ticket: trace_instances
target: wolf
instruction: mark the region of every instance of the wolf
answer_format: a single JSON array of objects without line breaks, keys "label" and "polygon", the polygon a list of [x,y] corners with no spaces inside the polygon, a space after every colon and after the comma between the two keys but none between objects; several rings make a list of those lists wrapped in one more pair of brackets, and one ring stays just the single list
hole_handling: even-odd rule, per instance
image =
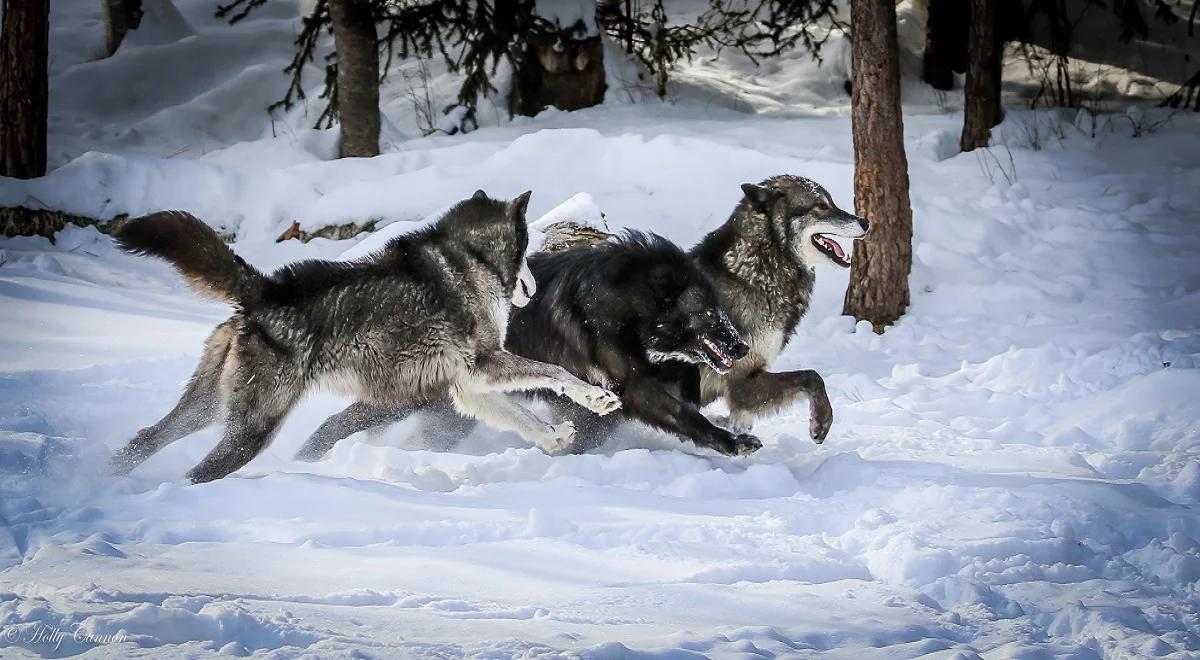
[{"label": "wolf", "polygon": [[196,483],[219,479],[242,467],[263,450],[302,395],[314,386],[327,385],[379,407],[415,406],[447,398],[458,413],[519,434],[548,452],[571,444],[575,431],[570,423],[548,424],[501,393],[534,389],[550,390],[604,416],[621,405],[615,394],[577,378],[559,366],[532,360],[506,351],[504,345],[511,306],[526,306],[537,289],[525,257],[528,239],[525,215],[530,192],[505,203],[478,191],[428,227],[393,239],[375,254],[353,262],[303,261],[264,275],[233,252],[209,226],[185,212],[162,212],[128,222],[118,233],[117,242],[125,251],[164,258],[198,291],[233,304],[235,313],[208,337],[200,363],[176,407],[156,424],[142,430],[112,458],[115,471],[126,473],[161,448],[222,418],[226,426],[221,441],[187,476]]},{"label": "wolf", "polygon": [[[680,271],[696,268],[712,283],[733,327],[749,348],[729,368],[700,368],[693,356],[667,351],[655,352],[655,386],[675,397],[664,401],[661,394],[636,396],[626,388],[621,394],[626,418],[632,418],[729,453],[747,453],[762,444],[749,433],[755,420],[808,397],[810,405],[809,437],[820,445],[832,426],[833,412],[822,377],[812,369],[775,373],[767,369],[791,339],[810,302],[817,266],[850,267],[852,257],[832,237],[860,239],[869,231],[869,221],[837,207],[826,189],[810,179],[791,175],[780,175],[740,186],[743,195],[726,222],[706,236],[686,254],[690,265],[669,256]],[[620,351],[640,350],[600,334],[609,350],[568,355],[559,346],[563,332],[555,327],[577,316],[577,310],[597,287],[607,290],[602,271],[537,267],[540,262],[587,264],[595,248],[583,247],[565,251],[562,257],[533,256],[531,263],[545,291],[558,290],[557,279],[569,273],[573,279],[568,289],[579,295],[548,297],[516,313],[509,332],[509,346],[522,355],[552,362],[567,361],[569,370],[592,382],[602,383],[603,365],[621,361]],[[392,412],[359,402],[325,420],[296,458],[316,461],[341,438],[400,419]],[[583,451],[596,446],[615,418],[589,418],[577,410],[573,414],[581,432],[571,450]],[[702,420],[699,408],[723,398],[731,411],[728,419]],[[426,413],[440,416],[449,435],[463,437],[472,426],[457,422],[443,409]],[[623,249],[621,241],[605,249],[617,252]],[[597,321],[589,318],[587,327],[598,329]],[[446,437],[444,444],[452,445],[456,437]]]},{"label": "wolf", "polygon": [[852,256],[833,237],[862,239],[871,227],[868,220],[838,208],[825,188],[808,178],[790,175],[780,175],[740,186],[744,195],[724,224],[703,238],[689,253],[694,263],[713,281],[727,305],[732,322],[749,344],[749,354],[725,374],[700,373],[700,406],[724,398],[730,410],[729,425],[736,430],[749,430],[757,418],[773,413],[806,396],[810,402],[810,436],[818,445],[825,440],[833,422],[832,410],[822,377],[813,370],[772,372],[767,369],[790,341],[810,302],[817,266],[850,268]]},{"label": "wolf", "polygon": [[[751,435],[733,433],[712,423],[697,408],[700,384],[697,368],[725,374],[750,350],[730,321],[718,292],[679,247],[659,235],[629,232],[606,243],[560,252],[535,254],[528,260],[532,274],[543,284],[529,305],[513,312],[506,341],[510,351],[529,358],[561,365],[575,375],[620,394],[622,412],[603,418],[581,408],[555,406],[578,430],[572,451],[598,445],[620,419],[634,419],[730,456],[756,451],[762,444]],[[296,457],[302,460],[319,460],[340,439],[354,432],[397,421],[414,411],[410,408],[383,409],[360,401],[328,419],[311,437]],[[443,422],[463,435],[471,430],[448,419]]]}]

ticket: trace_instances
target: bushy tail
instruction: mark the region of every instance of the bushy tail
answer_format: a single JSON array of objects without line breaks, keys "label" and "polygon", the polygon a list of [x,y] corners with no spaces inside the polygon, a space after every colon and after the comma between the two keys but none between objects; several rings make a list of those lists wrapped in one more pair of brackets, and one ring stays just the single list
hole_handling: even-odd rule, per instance
[{"label": "bushy tail", "polygon": [[213,229],[192,215],[181,211],[163,211],[128,221],[115,235],[116,242],[122,249],[131,253],[158,257],[170,262],[188,281],[192,288],[203,295],[237,304],[244,304],[258,298],[265,278],[263,274],[234,253]]}]

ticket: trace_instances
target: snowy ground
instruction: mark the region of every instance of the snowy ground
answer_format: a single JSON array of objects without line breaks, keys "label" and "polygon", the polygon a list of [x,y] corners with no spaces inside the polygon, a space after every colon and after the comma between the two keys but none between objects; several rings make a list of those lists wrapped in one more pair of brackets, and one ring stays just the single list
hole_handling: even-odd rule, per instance
[{"label": "snowy ground", "polygon": [[[0,655],[192,656],[210,653],[374,657],[862,657],[1132,657],[1200,654],[1200,219],[1200,119],[1176,114],[1153,134],[1132,138],[1132,127],[1163,122],[1163,114],[1102,117],[1096,135],[1069,115],[1012,113],[989,153],[956,155],[959,114],[906,117],[916,237],[911,312],[881,337],[838,315],[846,274],[821,270],[813,309],[777,367],[818,369],[828,382],[837,420],[825,446],[808,442],[805,405],[759,423],[764,450],[744,460],[702,454],[661,435],[630,427],[592,455],[550,457],[510,436],[482,430],[453,452],[429,450],[430,434],[413,421],[375,437],[353,436],[316,466],[289,458],[321,420],[346,402],[316,393],[296,411],[273,446],[236,477],[196,487],[181,478],[215,441],[213,430],[176,443],[125,479],[106,475],[107,454],[174,404],[207,332],[229,312],[192,295],[166,265],[122,255],[96,230],[68,229],[56,239],[0,239]],[[480,187],[500,197],[532,188],[534,218],[578,192],[591,193],[612,225],[653,229],[687,245],[724,221],[744,182],[784,171],[814,177],[850,206],[852,166],[848,118],[749,116],[697,98],[543,115],[458,136],[401,141],[372,161],[327,161],[332,136],[292,124],[275,139],[261,107],[278,96],[296,13],[271,4],[240,33],[206,18],[207,3],[178,4],[196,36],[124,50],[110,61],[85,62],[95,15],[62,1],[56,4],[53,146],[60,169],[32,184],[0,179],[0,204],[36,202],[93,216],[183,207],[238,235],[237,250],[259,266],[345,253],[356,241],[272,242],[293,219],[308,228],[370,217],[414,221]],[[208,79],[151,65],[216,52],[227,58]],[[125,98],[98,93],[136,71],[146,89]],[[403,104],[388,110],[401,126]]]}]

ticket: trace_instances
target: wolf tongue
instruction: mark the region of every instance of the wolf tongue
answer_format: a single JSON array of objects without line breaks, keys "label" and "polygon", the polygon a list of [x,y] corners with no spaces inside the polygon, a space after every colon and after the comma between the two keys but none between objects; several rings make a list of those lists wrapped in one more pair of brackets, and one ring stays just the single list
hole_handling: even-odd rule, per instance
[{"label": "wolf tongue", "polygon": [[845,254],[842,248],[838,242],[827,238],[823,238],[823,242],[832,249],[836,256],[841,259],[845,259]]}]

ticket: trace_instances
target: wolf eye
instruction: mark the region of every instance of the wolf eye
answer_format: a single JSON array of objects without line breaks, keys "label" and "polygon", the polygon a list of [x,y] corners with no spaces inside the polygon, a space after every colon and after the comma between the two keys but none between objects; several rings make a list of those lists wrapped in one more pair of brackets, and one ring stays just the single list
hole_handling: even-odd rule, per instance
[{"label": "wolf eye", "polygon": [[710,309],[705,312],[708,317],[713,317],[714,315],[714,311]]},{"label": "wolf eye", "polygon": [[828,210],[828,205],[824,202],[819,202],[814,205],[814,210],[823,211]]}]

